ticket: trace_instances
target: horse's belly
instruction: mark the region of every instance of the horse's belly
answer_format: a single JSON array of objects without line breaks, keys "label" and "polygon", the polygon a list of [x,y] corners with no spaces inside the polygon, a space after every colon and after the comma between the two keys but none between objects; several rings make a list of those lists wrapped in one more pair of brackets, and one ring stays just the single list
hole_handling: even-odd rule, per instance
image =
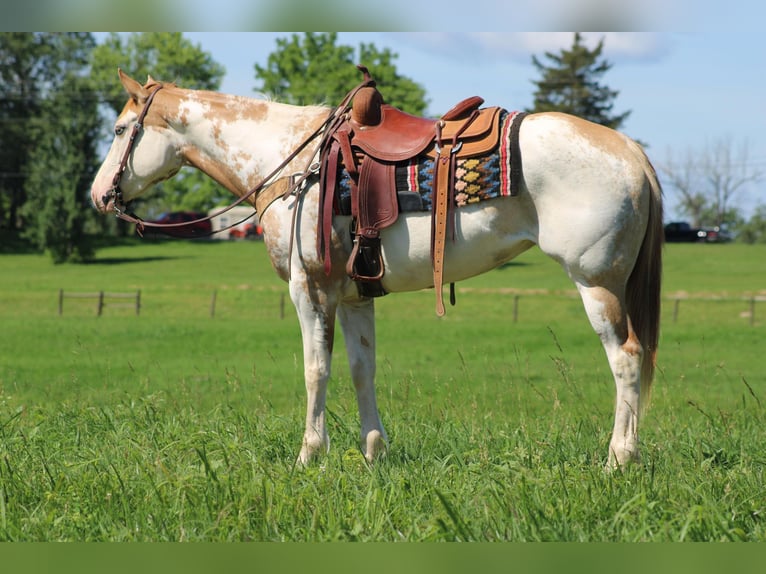
[{"label": "horse's belly", "polygon": [[[509,219],[504,209],[486,208],[482,209],[461,209],[456,217],[455,240],[449,232],[445,248],[444,283],[455,282],[487,272],[510,260],[533,245],[533,235],[527,225]],[[433,287],[433,270],[431,254],[431,224],[430,215],[408,214],[391,227],[383,231],[381,235],[383,257],[385,264],[385,274],[382,280],[383,287],[389,292],[413,291]],[[503,199],[508,204],[499,206],[507,207],[513,200]]]}]

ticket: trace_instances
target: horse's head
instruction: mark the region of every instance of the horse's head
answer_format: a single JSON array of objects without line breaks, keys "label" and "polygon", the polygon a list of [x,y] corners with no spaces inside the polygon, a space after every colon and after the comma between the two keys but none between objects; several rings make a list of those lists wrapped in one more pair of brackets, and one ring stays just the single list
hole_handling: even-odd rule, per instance
[{"label": "horse's head", "polygon": [[108,153],[95,178],[91,188],[92,202],[99,211],[106,212],[120,208],[141,194],[153,184],[166,179],[177,173],[183,164],[181,147],[174,131],[170,129],[161,102],[163,84],[150,78],[144,86],[119,70],[120,81],[130,97],[114,124],[114,138]]}]

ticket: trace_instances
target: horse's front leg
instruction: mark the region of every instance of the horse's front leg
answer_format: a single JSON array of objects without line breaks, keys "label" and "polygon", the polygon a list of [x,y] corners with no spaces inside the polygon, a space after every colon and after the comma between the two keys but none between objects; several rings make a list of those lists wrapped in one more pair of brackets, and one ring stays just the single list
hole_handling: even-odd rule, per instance
[{"label": "horse's front leg", "polygon": [[302,335],[305,383],[307,395],[307,409],[305,430],[302,445],[298,459],[299,463],[306,464],[318,455],[329,451],[330,441],[327,429],[325,412],[327,385],[330,376],[336,305],[328,296],[321,297],[314,293],[306,280],[290,280],[290,294],[298,315]]},{"label": "horse's front leg", "polygon": [[344,335],[352,380],[356,391],[361,427],[361,446],[365,457],[370,462],[385,453],[387,437],[379,416],[374,380],[376,369],[374,299],[365,299],[351,302],[342,302],[338,308],[338,315]]}]

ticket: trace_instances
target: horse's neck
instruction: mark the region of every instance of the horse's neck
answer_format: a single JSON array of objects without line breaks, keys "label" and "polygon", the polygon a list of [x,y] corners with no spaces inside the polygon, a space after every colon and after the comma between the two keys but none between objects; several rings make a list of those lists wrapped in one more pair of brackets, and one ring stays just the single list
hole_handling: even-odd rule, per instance
[{"label": "horse's neck", "polygon": [[[268,176],[296,149],[305,141],[327,116],[328,109],[315,106],[295,106],[250,98],[197,91],[185,91],[178,108],[179,132],[183,133],[183,153],[186,163],[199,169],[238,196],[247,192]],[[305,168],[315,150],[315,146],[309,145],[282,173],[289,174]]]}]

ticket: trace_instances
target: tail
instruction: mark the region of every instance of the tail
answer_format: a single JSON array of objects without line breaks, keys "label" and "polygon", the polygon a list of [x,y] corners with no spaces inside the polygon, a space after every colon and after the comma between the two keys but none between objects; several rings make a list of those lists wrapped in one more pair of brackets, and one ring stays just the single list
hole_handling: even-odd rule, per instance
[{"label": "tail", "polygon": [[641,411],[645,410],[649,403],[656,362],[660,325],[662,267],[662,253],[664,241],[662,191],[655,169],[642,149],[636,143],[650,189],[649,200],[649,218],[643,241],[633,270],[628,280],[626,297],[628,314],[635,332],[644,349],[643,362],[641,372]]}]

